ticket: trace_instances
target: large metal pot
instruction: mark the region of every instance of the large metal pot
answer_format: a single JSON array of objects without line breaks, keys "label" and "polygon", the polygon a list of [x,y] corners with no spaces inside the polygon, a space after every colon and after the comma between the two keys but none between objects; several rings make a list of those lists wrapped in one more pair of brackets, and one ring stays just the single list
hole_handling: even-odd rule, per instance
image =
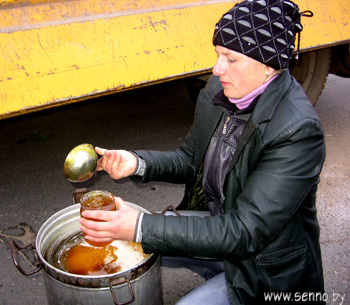
[{"label": "large metal pot", "polygon": [[[35,247],[40,263],[39,269],[29,273],[24,272],[15,259],[14,246],[13,242],[11,248],[13,259],[16,266],[23,274],[28,275],[32,274],[42,269],[48,304],[54,304],[75,305],[79,304],[90,305],[101,304],[105,305],[112,304],[158,305],[162,303],[160,268],[160,256],[152,254],[139,264],[128,270],[112,274],[101,276],[90,276],[71,274],[55,267],[49,262],[49,258],[56,246],[60,244],[70,237],[79,233],[80,229],[78,220],[80,216],[80,205],[76,204],[68,207],[51,216],[41,227],[36,237]],[[147,211],[136,205],[129,203],[135,208],[147,213]]]}]

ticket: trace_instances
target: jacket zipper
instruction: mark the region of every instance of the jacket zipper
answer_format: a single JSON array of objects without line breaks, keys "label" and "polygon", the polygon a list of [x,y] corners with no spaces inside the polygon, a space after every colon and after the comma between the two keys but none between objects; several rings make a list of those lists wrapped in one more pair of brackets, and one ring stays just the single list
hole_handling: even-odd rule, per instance
[{"label": "jacket zipper", "polygon": [[222,130],[222,134],[226,135],[227,131],[227,127],[229,120],[230,122],[230,118],[228,115],[225,119],[224,125]]}]

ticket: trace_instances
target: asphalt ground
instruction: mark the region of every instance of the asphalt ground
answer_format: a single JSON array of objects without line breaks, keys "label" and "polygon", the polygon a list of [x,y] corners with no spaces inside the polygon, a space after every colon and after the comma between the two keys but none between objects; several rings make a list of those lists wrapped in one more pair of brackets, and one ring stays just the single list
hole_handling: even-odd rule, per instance
[{"label": "asphalt ground", "polygon": [[[151,183],[136,187],[129,179],[115,182],[107,174],[100,172],[85,183],[74,184],[67,181],[63,174],[63,163],[68,152],[78,144],[87,143],[107,148],[172,150],[181,142],[192,124],[194,107],[182,82],[178,81],[134,90],[71,105],[0,121],[0,141],[1,145],[0,166],[0,262],[1,269],[0,286],[0,304],[5,305],[31,304],[36,305],[46,304],[46,293],[41,272],[27,277],[22,275],[15,267],[12,261],[9,246],[10,239],[22,244],[34,241],[36,232],[51,215],[72,204],[72,195],[75,189],[83,187],[108,190],[127,201],[140,205],[150,211],[158,211],[170,204],[176,206],[181,200],[184,186],[161,183]],[[322,121],[325,130],[327,157],[321,177],[317,200],[319,221],[321,228],[321,241],[326,289],[328,298],[327,304],[350,304],[350,253],[349,222],[350,200],[349,188],[350,168],[349,156],[350,146],[349,136],[350,120],[350,80],[330,75],[324,91],[315,107]],[[174,304],[181,296],[203,282],[199,275],[185,269],[178,270],[162,268],[162,287],[164,304]],[[24,267],[30,270],[33,263],[32,251],[27,250],[19,252],[19,258]]]}]

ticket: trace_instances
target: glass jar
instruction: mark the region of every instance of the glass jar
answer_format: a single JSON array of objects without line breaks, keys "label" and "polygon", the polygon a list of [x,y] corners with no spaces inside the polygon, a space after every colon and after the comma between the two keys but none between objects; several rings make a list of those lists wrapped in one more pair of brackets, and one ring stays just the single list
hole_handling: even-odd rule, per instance
[{"label": "glass jar", "polygon": [[[115,198],[113,194],[109,192],[101,190],[97,190],[95,191],[91,191],[83,195],[80,200],[81,207],[79,212],[82,218],[82,212],[86,210],[94,210],[115,211],[116,207],[114,202]],[[85,239],[86,242],[91,245],[97,247],[104,247],[110,244],[112,242],[94,242],[90,240]],[[83,237],[85,238],[86,235],[83,231]]]}]

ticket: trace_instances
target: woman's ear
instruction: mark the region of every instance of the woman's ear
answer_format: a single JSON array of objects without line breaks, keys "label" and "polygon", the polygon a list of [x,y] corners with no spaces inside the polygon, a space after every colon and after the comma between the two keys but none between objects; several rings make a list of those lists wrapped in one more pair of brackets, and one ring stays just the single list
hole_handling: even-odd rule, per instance
[{"label": "woman's ear", "polygon": [[266,77],[266,81],[267,81],[272,77],[275,75],[275,71],[277,71],[273,68],[268,66],[266,66],[266,73],[265,71]]}]

